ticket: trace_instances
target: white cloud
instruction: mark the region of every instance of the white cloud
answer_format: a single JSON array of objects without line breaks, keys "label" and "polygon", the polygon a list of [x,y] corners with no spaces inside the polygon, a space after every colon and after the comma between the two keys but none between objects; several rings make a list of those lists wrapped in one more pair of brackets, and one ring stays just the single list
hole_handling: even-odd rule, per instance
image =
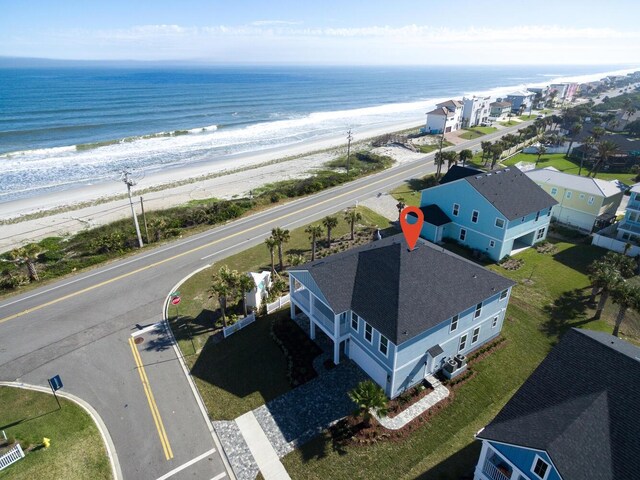
[{"label": "white cloud", "polygon": [[299,25],[303,23],[302,21],[294,21],[274,20],[259,20],[251,22],[252,27],[253,26],[265,26],[286,25]]}]

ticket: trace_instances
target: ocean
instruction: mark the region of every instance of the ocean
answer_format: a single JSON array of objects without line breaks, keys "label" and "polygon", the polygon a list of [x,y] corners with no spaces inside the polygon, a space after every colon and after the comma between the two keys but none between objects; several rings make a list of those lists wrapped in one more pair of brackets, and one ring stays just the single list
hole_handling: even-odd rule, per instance
[{"label": "ocean", "polygon": [[438,101],[476,94],[502,95],[526,85],[541,85],[564,80],[594,80],[624,67],[601,66],[369,67],[149,67],[145,68],[75,67],[60,68],[0,68],[0,203],[82,185],[117,180],[120,171],[125,168],[144,173],[203,162],[213,162],[241,153],[290,145],[352,131],[355,136],[369,128],[424,121],[426,112]]}]

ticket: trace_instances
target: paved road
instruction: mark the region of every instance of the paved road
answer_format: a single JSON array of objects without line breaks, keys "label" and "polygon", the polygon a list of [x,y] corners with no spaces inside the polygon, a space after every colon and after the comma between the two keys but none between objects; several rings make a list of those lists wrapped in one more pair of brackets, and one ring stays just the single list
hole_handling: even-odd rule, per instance
[{"label": "paved road", "polygon": [[[61,374],[66,390],[89,402],[102,417],[114,441],[125,479],[148,480],[163,478],[225,479],[225,468],[207,423],[203,418],[173,349],[155,333],[142,334],[142,344],[133,344],[131,335],[141,327],[161,321],[163,300],[178,281],[197,268],[262,242],[276,226],[292,229],[309,223],[378,193],[390,190],[410,178],[433,172],[433,153],[420,161],[400,166],[236,221],[161,247],[145,250],[139,254],[8,299],[0,301],[0,380],[46,385],[46,379],[55,374]],[[448,149],[458,151],[464,148],[478,149],[481,141],[491,140],[523,127],[522,123]],[[166,475],[193,460],[197,461],[172,475]]]}]

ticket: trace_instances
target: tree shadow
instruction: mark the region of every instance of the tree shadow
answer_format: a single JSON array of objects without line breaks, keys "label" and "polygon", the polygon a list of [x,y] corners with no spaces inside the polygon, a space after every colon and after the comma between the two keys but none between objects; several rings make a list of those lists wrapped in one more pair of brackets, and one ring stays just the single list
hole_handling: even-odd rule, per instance
[{"label": "tree shadow", "polygon": [[590,289],[575,289],[570,291],[565,292],[556,299],[553,304],[545,306],[544,309],[549,316],[546,322],[543,323],[542,330],[548,335],[553,336],[557,336],[562,334],[572,327],[578,327],[592,321],[587,316],[587,312],[590,305],[589,299],[590,295]]},{"label": "tree shadow", "polygon": [[473,441],[429,470],[416,477],[416,480],[472,480],[474,477],[474,470],[478,460],[482,444],[478,441]]},{"label": "tree shadow", "polygon": [[594,261],[599,259],[607,253],[607,250],[595,246],[582,244],[580,245],[576,245],[558,252],[553,255],[554,259],[566,266],[583,274],[588,274],[588,266]]},{"label": "tree shadow", "polygon": [[305,255],[309,253],[309,249],[296,248],[292,248],[285,251],[285,255]]}]

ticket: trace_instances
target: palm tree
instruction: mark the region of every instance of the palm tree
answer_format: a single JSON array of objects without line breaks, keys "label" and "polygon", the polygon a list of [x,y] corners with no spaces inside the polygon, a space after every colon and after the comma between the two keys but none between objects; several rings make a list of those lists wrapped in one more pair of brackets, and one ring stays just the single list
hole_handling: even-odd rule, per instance
[{"label": "palm tree", "polygon": [[331,233],[332,229],[336,227],[338,224],[338,218],[334,216],[327,216],[322,220],[322,224],[323,224],[327,231],[327,248],[330,248],[331,244]]},{"label": "palm tree", "polygon": [[35,265],[38,256],[43,250],[40,246],[34,243],[32,243],[13,250],[9,253],[9,261],[16,264],[26,264],[30,282],[35,282],[39,281],[39,276]]},{"label": "palm tree", "polygon": [[444,153],[442,154],[444,158],[447,162],[447,171],[449,171],[451,167],[452,164],[456,164],[457,162],[457,156],[456,152],[450,151],[446,152],[442,152]]},{"label": "palm tree", "polygon": [[300,254],[289,254],[287,258],[288,260],[289,265],[293,266],[297,266],[302,264],[305,263],[305,259],[304,255]]},{"label": "palm tree", "polygon": [[611,291],[615,289],[622,278],[614,268],[610,267],[605,267],[597,272],[598,277],[593,279],[601,288],[600,295],[600,299],[598,303],[594,317],[594,319],[599,319],[609,297]]},{"label": "palm tree", "polygon": [[311,261],[315,260],[317,242],[317,238],[323,235],[324,231],[320,225],[310,225],[305,229],[305,233],[309,234],[309,239],[311,242],[311,249],[312,247],[311,256]]},{"label": "palm tree", "polygon": [[283,262],[282,248],[284,244],[288,243],[290,239],[290,230],[284,229],[277,227],[272,229],[272,233],[271,237],[275,239],[278,250],[279,263],[280,271],[283,271],[284,267]]},{"label": "palm tree", "polygon": [[265,240],[265,244],[269,250],[270,254],[271,262],[271,277],[273,278],[275,275],[275,268],[274,253],[275,249],[278,245],[278,243],[276,239],[272,236],[271,236],[266,239]]},{"label": "palm tree", "polygon": [[242,297],[243,309],[245,318],[247,315],[247,293],[255,288],[256,288],[255,282],[252,277],[248,274],[238,275],[237,282],[238,292]]},{"label": "palm tree", "polygon": [[361,382],[352,390],[348,392],[349,397],[357,406],[356,415],[362,415],[364,425],[369,428],[372,415],[372,411],[377,414],[384,416],[387,412],[387,398],[381,387],[371,380],[366,380]]},{"label": "palm tree", "polygon": [[583,167],[583,164],[587,154],[591,152],[591,150],[595,144],[595,138],[592,136],[590,136],[585,139],[585,141],[583,145],[583,151],[578,175],[580,176],[581,175],[581,171]]},{"label": "palm tree", "polygon": [[540,157],[545,154],[546,154],[546,148],[544,145],[540,145],[538,148],[537,158],[535,164],[536,168],[537,167],[540,160]]},{"label": "palm tree", "polygon": [[213,276],[213,280],[210,292],[217,297],[220,307],[223,325],[225,327],[227,327],[226,314],[226,310],[228,299],[236,295],[238,279],[238,274],[236,270],[232,271],[224,264],[220,269],[218,273]]},{"label": "palm tree", "polygon": [[606,165],[608,161],[609,157],[617,152],[618,148],[616,144],[610,141],[605,140],[599,143],[597,148],[599,158],[593,167],[592,171],[593,173],[593,177],[595,178],[602,165]]},{"label": "palm tree", "polygon": [[154,234],[154,241],[157,242],[161,239],[163,233],[167,226],[166,220],[162,217],[155,217],[149,222],[149,226],[150,226]]},{"label": "palm tree", "polygon": [[406,207],[406,203],[404,201],[400,200],[396,205],[396,207],[398,211],[398,222],[402,221],[401,220],[401,214],[405,207]]},{"label": "palm tree", "polygon": [[504,151],[504,145],[502,142],[498,141],[496,143],[492,145],[491,150],[491,155],[492,155],[491,159],[492,161],[491,166],[491,170],[495,169],[495,165]]},{"label": "palm tree", "polygon": [[571,139],[565,158],[569,158],[571,151],[571,149],[576,137],[582,130],[582,124],[580,123],[577,123],[573,124],[569,131],[570,135],[571,135]]},{"label": "palm tree", "polygon": [[354,233],[355,223],[359,221],[363,218],[360,212],[358,212],[356,208],[346,210],[344,218],[346,222],[350,223],[350,232],[351,236],[350,238],[353,242],[354,238]]},{"label": "palm tree", "polygon": [[595,127],[591,129],[591,134],[596,141],[598,141],[606,132],[604,128],[600,127]]},{"label": "palm tree", "polygon": [[473,152],[469,149],[465,149],[461,151],[460,150],[459,157],[463,167],[465,166],[467,161],[472,159],[473,157]]},{"label": "palm tree", "polygon": [[482,155],[483,164],[486,164],[486,160],[489,156],[491,148],[492,145],[490,141],[481,141],[481,145]]},{"label": "palm tree", "polygon": [[435,153],[434,159],[434,163],[437,167],[436,172],[436,180],[439,180],[441,172],[441,168],[445,160],[445,152],[440,151]]},{"label": "palm tree", "polygon": [[617,337],[619,333],[619,329],[625,317],[626,313],[629,308],[640,310],[640,287],[622,281],[611,292],[613,300],[620,307],[616,316],[614,327],[612,334]]}]

